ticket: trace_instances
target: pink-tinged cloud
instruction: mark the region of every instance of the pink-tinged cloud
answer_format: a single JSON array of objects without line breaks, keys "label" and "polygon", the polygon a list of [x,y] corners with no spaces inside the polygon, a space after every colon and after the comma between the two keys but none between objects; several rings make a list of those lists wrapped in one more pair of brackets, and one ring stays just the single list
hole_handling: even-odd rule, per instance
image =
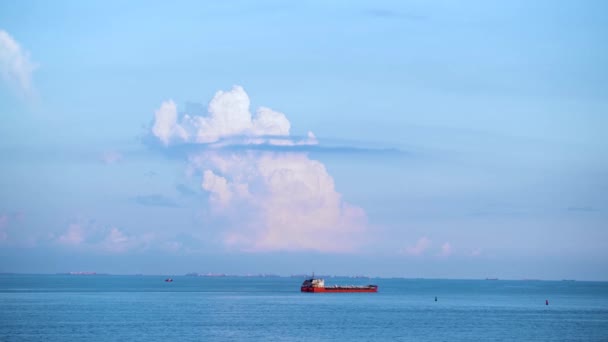
[{"label": "pink-tinged cloud", "polygon": [[122,253],[130,251],[143,250],[148,248],[156,239],[156,235],[152,233],[148,233],[139,235],[130,235],[123,231],[113,226],[102,241],[94,245],[94,247],[104,252],[117,253]]},{"label": "pink-tinged cloud", "polygon": [[278,153],[257,151],[241,154],[233,154],[226,156],[219,153],[205,152],[191,158],[192,167],[200,170],[203,174],[202,188],[210,193],[210,203],[214,214],[229,220],[231,224],[227,229],[224,240],[227,246],[249,251],[298,250],[310,250],[340,252],[355,250],[361,243],[367,222],[365,212],[360,208],[343,201],[340,194],[336,191],[333,179],[327,172],[323,164],[310,159],[303,153]]},{"label": "pink-tinged cloud", "polygon": [[101,157],[101,161],[106,164],[114,164],[119,162],[123,160],[123,156],[119,153],[115,151],[107,151],[103,153]]},{"label": "pink-tinged cloud", "polygon": [[95,246],[103,251],[114,253],[121,253],[125,252],[129,250],[138,249],[142,246],[146,237],[141,237],[129,236],[119,229],[113,226],[110,230],[101,242],[100,242]]},{"label": "pink-tinged cloud", "polygon": [[425,237],[420,237],[422,238],[419,238],[415,245],[408,247],[404,250],[405,254],[416,256],[422,255],[431,245],[431,241],[429,238]]},{"label": "pink-tinged cloud", "polygon": [[234,185],[229,185],[227,180],[223,177],[217,175],[210,170],[205,170],[203,174],[203,181],[201,185],[203,189],[210,193],[210,200],[213,205],[221,208],[229,204],[232,198],[232,196]]},{"label": "pink-tinged cloud", "polygon": [[75,248],[85,248],[92,251],[112,253],[122,253],[133,250],[138,250],[146,248],[150,245],[155,238],[154,234],[146,234],[135,236],[126,234],[125,232],[116,227],[106,228],[101,227],[94,224],[72,223],[63,234],[54,240],[61,245],[68,246]]},{"label": "pink-tinged cloud", "polygon": [[[273,152],[256,150],[230,153],[217,149],[207,149],[189,157],[188,175],[196,176],[201,175],[201,188],[208,192],[211,215],[229,223],[224,227],[223,240],[227,247],[244,251],[309,250],[337,252],[353,251],[363,243],[367,224],[366,215],[363,209],[344,201],[335,188],[334,180],[321,162],[311,159],[304,152]],[[305,139],[292,139],[289,135],[291,125],[284,114],[265,107],[260,107],[253,116],[250,112],[250,100],[242,87],[236,86],[229,91],[218,91],[209,104],[207,117],[186,115],[179,119],[176,107],[172,101],[164,102],[156,112],[152,132],[164,145],[182,142],[211,144],[218,146],[234,143],[249,145],[265,144],[290,146],[317,143],[315,135],[310,131]]]},{"label": "pink-tinged cloud", "polygon": [[444,242],[446,243],[442,244],[440,253],[439,255],[445,257],[451,255],[453,252],[453,248],[449,242]]},{"label": "pink-tinged cloud", "polygon": [[475,257],[480,256],[482,252],[482,250],[478,248],[477,249],[473,249],[470,253],[470,256]]},{"label": "pink-tinged cloud", "polygon": [[59,236],[57,240],[60,244],[69,245],[78,245],[82,244],[85,240],[85,235],[86,233],[83,227],[79,224],[74,223],[69,225],[67,230],[64,234]]}]

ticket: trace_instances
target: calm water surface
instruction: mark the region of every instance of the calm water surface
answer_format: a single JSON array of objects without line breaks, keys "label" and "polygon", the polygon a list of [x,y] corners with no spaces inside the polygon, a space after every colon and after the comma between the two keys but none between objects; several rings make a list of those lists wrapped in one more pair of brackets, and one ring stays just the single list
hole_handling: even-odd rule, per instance
[{"label": "calm water surface", "polygon": [[239,341],[243,340],[268,341],[608,341],[608,282],[495,281],[477,280],[327,279],[326,284],[379,284],[379,294],[312,294],[299,292],[300,278],[233,278],[173,277],[174,283],[165,283],[161,276],[80,276],[58,275],[0,275],[0,341]]}]

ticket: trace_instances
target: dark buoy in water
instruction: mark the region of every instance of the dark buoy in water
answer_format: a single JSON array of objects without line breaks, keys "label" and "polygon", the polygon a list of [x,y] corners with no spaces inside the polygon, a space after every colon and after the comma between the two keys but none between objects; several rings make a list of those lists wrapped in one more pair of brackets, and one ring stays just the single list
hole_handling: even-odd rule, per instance
[{"label": "dark buoy in water", "polygon": [[549,303],[548,299],[546,299],[545,303],[548,307]]},{"label": "dark buoy in water", "polygon": [[437,302],[437,296],[435,296],[435,302]]}]

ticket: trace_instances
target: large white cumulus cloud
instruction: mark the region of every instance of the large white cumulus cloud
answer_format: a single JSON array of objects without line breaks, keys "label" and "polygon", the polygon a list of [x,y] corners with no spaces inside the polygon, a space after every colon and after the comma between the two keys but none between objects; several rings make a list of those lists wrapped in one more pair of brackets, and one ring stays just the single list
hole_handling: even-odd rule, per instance
[{"label": "large white cumulus cloud", "polygon": [[317,143],[313,133],[309,133],[307,140],[297,141],[282,139],[289,136],[291,125],[284,114],[265,107],[257,108],[255,115],[250,114],[250,98],[241,86],[235,86],[229,91],[218,91],[208,105],[208,116],[191,115],[187,113],[180,118],[175,103],[171,100],[164,102],[155,114],[155,121],[151,131],[163,144],[168,145],[172,143],[188,142],[193,143],[214,143],[226,138],[245,138],[244,143],[280,145],[311,144]]},{"label": "large white cumulus cloud", "polygon": [[[209,195],[210,215],[221,218],[224,224],[222,238],[227,247],[246,251],[313,250],[328,252],[354,251],[361,243],[366,226],[366,216],[363,209],[345,202],[335,188],[334,180],[320,161],[311,160],[305,152],[282,151],[278,148],[274,151],[245,150],[238,152],[215,149],[205,149],[189,157],[190,168],[194,175],[199,176],[201,186]],[[259,108],[254,116],[249,113],[250,100],[242,87],[236,86],[228,92],[218,91],[208,106],[209,115],[204,117],[185,115],[179,120],[175,104],[171,101],[163,103],[157,111],[152,133],[165,145],[182,142],[210,144],[215,147],[225,138],[240,137],[239,144],[260,144],[281,145],[314,144],[317,140],[311,131],[304,140],[294,140],[289,137],[290,123],[284,114],[265,107]]]}]

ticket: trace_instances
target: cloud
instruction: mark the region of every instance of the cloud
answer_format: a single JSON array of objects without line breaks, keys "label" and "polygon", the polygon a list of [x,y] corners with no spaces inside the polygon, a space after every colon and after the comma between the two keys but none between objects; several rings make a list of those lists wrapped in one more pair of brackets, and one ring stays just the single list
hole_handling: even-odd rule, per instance
[{"label": "cloud", "polygon": [[182,140],[187,140],[188,136],[185,130],[177,124],[178,115],[176,106],[172,100],[162,103],[160,108],[155,113],[155,121],[151,132],[167,146],[171,140],[177,137]]},{"label": "cloud", "polygon": [[470,253],[470,256],[475,257],[480,256],[482,252],[482,250],[478,248],[475,248],[477,249],[473,249]]},{"label": "cloud", "polygon": [[82,244],[85,240],[85,235],[86,233],[84,229],[81,224],[72,223],[68,227],[67,231],[62,235],[57,238],[57,242],[61,244],[68,245],[78,245]]},{"label": "cloud", "polygon": [[235,144],[255,145],[266,144],[282,146],[309,145],[318,143],[315,136],[311,131],[307,134],[306,138],[298,141],[288,139],[290,128],[290,124],[285,115],[266,107],[258,108],[254,116],[249,112],[250,100],[243,88],[235,85],[230,91],[218,91],[208,105],[208,116],[192,115],[187,113],[180,118],[178,112],[176,104],[171,100],[163,102],[160,107],[155,113],[155,119],[150,132],[166,146],[171,144],[192,142],[197,143],[214,144],[218,147]]},{"label": "cloud", "polygon": [[114,164],[119,162],[123,160],[123,156],[119,153],[114,151],[107,151],[103,153],[101,157],[101,161],[106,164]]},{"label": "cloud", "polygon": [[152,234],[145,234],[137,236],[129,235],[119,228],[111,226],[107,228],[100,226],[92,221],[84,223],[83,222],[75,223],[70,223],[66,231],[54,240],[57,244],[74,248],[85,248],[88,250],[115,253],[123,253],[132,250],[136,250],[146,248],[156,237]]},{"label": "cloud", "polygon": [[0,73],[6,83],[17,88],[21,92],[27,95],[32,93],[32,84],[31,80],[33,71],[37,68],[37,65],[31,62],[29,57],[29,53],[21,48],[20,44],[7,32],[3,30],[0,30]]},{"label": "cloud", "polygon": [[[156,112],[151,132],[164,146],[188,144],[189,175],[201,177],[200,186],[209,196],[209,211],[212,219],[219,219],[225,224],[221,239],[228,248],[252,252],[286,250],[312,250],[328,252],[344,252],[354,250],[363,243],[363,235],[367,224],[365,212],[360,208],[344,201],[340,193],[336,191],[333,179],[321,162],[310,159],[305,151],[278,149],[287,146],[303,146],[317,144],[316,136],[310,131],[305,138],[295,139],[290,134],[290,123],[284,114],[261,106],[253,117],[249,111],[250,99],[241,86],[235,86],[229,92],[218,91],[208,105],[208,116],[195,116],[185,115],[178,120],[177,108],[172,101],[164,102]],[[231,146],[264,146],[278,147],[274,149],[230,149]],[[201,144],[207,148],[201,149],[192,148],[192,144]]]},{"label": "cloud", "polygon": [[445,242],[441,247],[441,249],[439,255],[440,256],[448,256],[452,254],[453,252],[453,248],[449,242]]},{"label": "cloud", "polygon": [[161,244],[160,249],[162,250],[172,252],[177,252],[183,249],[183,244],[179,242],[175,241],[165,241]]},{"label": "cloud", "polygon": [[97,246],[100,249],[108,252],[117,253],[122,253],[134,248],[141,247],[142,244],[150,241],[153,235],[145,235],[142,237],[127,236],[124,232],[119,229],[115,227],[112,227],[109,232],[104,238]]},{"label": "cloud", "polygon": [[174,200],[170,198],[160,194],[152,194],[150,195],[140,195],[135,197],[134,200],[137,203],[144,206],[148,206],[169,207],[174,208],[179,206]]},{"label": "cloud", "polygon": [[215,174],[210,170],[205,170],[203,178],[202,187],[204,189],[211,193],[211,201],[217,206],[223,207],[227,205],[230,201],[232,197],[232,191],[229,187],[228,182],[224,177],[219,176]]},{"label": "cloud", "polygon": [[230,220],[230,226],[224,240],[228,246],[251,251],[294,250],[309,250],[341,252],[354,250],[360,243],[366,224],[366,215],[362,209],[343,201],[340,194],[335,190],[334,182],[322,163],[308,158],[305,154],[291,153],[250,152],[245,154],[232,154],[227,156],[220,153],[210,153],[200,154],[191,158],[193,167],[203,172],[202,188],[210,193],[210,203],[214,213]]},{"label": "cloud", "polygon": [[[255,139],[240,137],[228,139],[223,139],[214,144],[186,143],[181,143],[176,145],[164,146],[157,150],[170,158],[179,159],[207,150],[230,152],[265,151],[270,152],[293,152],[323,154],[350,155],[366,155],[369,157],[384,157],[388,156],[397,157],[415,157],[416,153],[408,151],[404,151],[397,148],[391,148],[339,145],[319,144],[316,137],[314,145],[310,137],[298,137],[290,136],[281,138],[273,137],[265,137],[260,141],[256,141]],[[143,142],[153,148],[158,147],[158,137],[154,142],[147,138]]]},{"label": "cloud", "polygon": [[431,245],[431,241],[429,238],[425,237],[420,237],[422,238],[419,238],[415,245],[406,248],[403,252],[406,254],[416,256],[422,255]]}]

